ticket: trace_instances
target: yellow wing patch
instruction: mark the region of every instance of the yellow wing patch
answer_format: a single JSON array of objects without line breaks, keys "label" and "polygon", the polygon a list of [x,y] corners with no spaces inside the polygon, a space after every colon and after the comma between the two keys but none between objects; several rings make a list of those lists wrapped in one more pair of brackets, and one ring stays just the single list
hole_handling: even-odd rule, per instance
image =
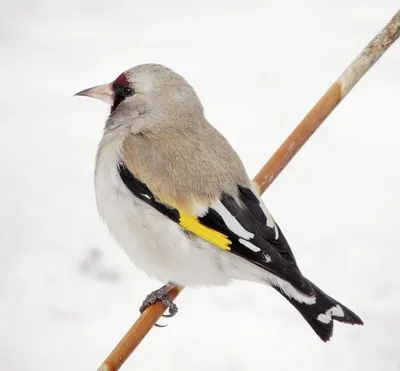
[{"label": "yellow wing patch", "polygon": [[183,214],[180,214],[180,219],[179,224],[183,227],[189,231],[224,250],[231,250],[230,246],[232,242],[228,238],[227,236],[217,231],[206,226],[202,225],[197,217]]}]

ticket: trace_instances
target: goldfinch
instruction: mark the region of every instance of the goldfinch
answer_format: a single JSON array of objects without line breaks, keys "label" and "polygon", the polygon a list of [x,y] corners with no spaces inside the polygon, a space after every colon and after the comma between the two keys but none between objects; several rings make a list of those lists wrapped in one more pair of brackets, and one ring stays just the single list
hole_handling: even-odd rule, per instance
[{"label": "goldfinch", "polygon": [[323,341],[329,340],[333,331],[333,320],[351,324],[364,324],[357,315],[322,291],[301,273],[291,249],[280,228],[267,209],[237,154],[225,138],[205,119],[203,107],[193,88],[184,78],[167,67],[157,64],[143,64],[127,70],[110,83],[82,91],[76,94],[96,98],[112,106],[96,156],[94,183],[98,210],[114,237],[137,267],[165,284],[162,288],[151,293],[142,304],[141,311],[156,300],[162,300],[173,316],[177,310],[176,305],[169,300],[167,294],[172,285],[188,286],[215,285],[227,285],[233,280],[245,280],[271,286],[288,300],[300,313]]}]

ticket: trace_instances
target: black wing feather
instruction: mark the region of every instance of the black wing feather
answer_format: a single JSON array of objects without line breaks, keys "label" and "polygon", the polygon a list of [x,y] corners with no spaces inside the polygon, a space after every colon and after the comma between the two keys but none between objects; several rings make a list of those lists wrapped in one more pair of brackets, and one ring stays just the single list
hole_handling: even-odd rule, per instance
[{"label": "black wing feather", "polygon": [[260,205],[260,200],[254,193],[251,189],[243,187],[239,187],[240,194],[241,200],[248,210],[253,216],[253,221],[262,235],[263,235],[268,242],[274,245],[281,256],[289,262],[297,266],[297,262],[296,261],[293,253],[288,243],[279,226],[275,221],[273,222],[277,229],[279,238],[277,240],[275,237],[276,235],[275,228],[271,228],[267,226],[267,218]]},{"label": "black wing feather", "polygon": [[[267,218],[261,207],[259,199],[250,188],[239,187],[240,200],[244,205],[239,205],[233,197],[225,194],[220,198],[221,202],[230,213],[241,225],[247,231],[254,234],[254,237],[247,241],[260,248],[260,251],[253,251],[240,242],[241,237],[234,233],[231,229],[227,227],[222,218],[216,211],[210,208],[208,213],[204,216],[199,218],[204,225],[219,231],[226,235],[232,242],[230,251],[235,254],[247,260],[289,282],[295,287],[303,293],[310,296],[314,294],[313,288],[303,276],[298,267],[293,254],[286,240],[279,227],[274,221],[274,228],[267,226]],[[275,225],[278,230],[278,238],[276,239]]]}]

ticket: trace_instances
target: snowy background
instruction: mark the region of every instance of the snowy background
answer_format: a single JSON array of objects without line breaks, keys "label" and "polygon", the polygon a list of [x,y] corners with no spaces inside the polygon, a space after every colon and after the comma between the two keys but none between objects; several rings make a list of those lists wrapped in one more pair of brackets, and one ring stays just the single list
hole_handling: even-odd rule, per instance
[{"label": "snowy background", "polygon": [[[120,72],[142,62],[159,62],[176,70],[194,85],[203,102],[208,119],[226,135],[241,156],[252,177],[342,71],[398,10],[398,0],[298,1],[125,1],[1,1],[0,21],[1,87],[0,159],[1,163],[0,222],[0,360],[2,370],[16,371],[29,370],[85,371],[96,369],[138,316],[138,308],[147,293],[161,285],[137,271],[111,237],[96,214],[92,177],[95,152],[109,108],[103,102],[71,96],[82,89],[113,80]],[[181,313],[164,329],[154,329],[124,366],[123,370],[252,370],[285,371],[294,370],[389,371],[400,370],[400,275],[400,196],[400,104],[400,43],[392,47],[335,111],[263,197],[293,247],[302,270],[324,290],[354,310],[366,322],[363,328],[336,324],[333,339],[327,344],[321,342],[301,316],[272,289],[249,283],[236,283],[228,288],[185,290],[177,301]]]}]

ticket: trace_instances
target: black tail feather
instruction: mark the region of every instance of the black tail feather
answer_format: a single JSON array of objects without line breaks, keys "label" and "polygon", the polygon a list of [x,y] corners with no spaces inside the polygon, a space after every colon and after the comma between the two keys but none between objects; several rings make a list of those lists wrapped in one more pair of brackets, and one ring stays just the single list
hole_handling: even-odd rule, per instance
[{"label": "black tail feather", "polygon": [[333,333],[333,320],[334,320],[344,323],[355,325],[363,325],[363,321],[354,313],[349,309],[326,294],[315,285],[310,282],[314,288],[316,295],[316,304],[308,305],[304,303],[300,303],[294,299],[287,296],[277,287],[273,287],[280,293],[296,308],[309,324],[320,338],[326,343],[331,337]]}]

